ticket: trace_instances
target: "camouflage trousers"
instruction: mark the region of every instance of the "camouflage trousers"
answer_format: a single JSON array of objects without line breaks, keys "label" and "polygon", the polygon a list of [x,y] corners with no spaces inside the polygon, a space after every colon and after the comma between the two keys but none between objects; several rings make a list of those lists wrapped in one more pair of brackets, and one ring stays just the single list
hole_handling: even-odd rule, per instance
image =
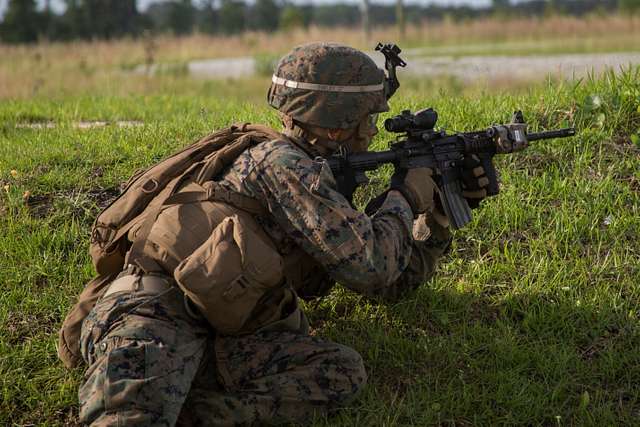
[{"label": "camouflage trousers", "polygon": [[366,375],[360,355],[351,348],[304,334],[289,332],[263,332],[237,337],[215,337],[204,322],[190,317],[185,309],[181,292],[175,288],[158,295],[143,292],[114,293],[99,301],[83,324],[81,341],[82,355],[89,366],[79,392],[81,422],[95,426],[118,425],[140,425],[151,426],[196,425],[201,426],[300,423],[308,422],[313,416],[326,414],[350,401],[366,383]]}]

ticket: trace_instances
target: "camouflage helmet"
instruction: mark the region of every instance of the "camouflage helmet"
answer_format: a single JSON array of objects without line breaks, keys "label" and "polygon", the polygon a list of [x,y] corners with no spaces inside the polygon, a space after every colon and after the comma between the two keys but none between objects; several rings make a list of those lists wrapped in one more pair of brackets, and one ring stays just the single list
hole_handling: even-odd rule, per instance
[{"label": "camouflage helmet", "polygon": [[351,47],[330,43],[312,43],[296,47],[279,61],[272,79],[272,83],[268,93],[268,101],[271,106],[300,122],[325,128],[344,129],[354,128],[368,115],[390,110],[384,92],[385,74],[368,55]]}]

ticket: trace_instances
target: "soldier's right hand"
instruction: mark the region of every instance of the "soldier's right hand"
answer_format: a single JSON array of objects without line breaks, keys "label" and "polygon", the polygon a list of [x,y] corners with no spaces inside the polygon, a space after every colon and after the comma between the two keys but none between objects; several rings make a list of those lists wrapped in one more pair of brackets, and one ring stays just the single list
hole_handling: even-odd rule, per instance
[{"label": "soldier's right hand", "polygon": [[418,215],[427,211],[432,211],[434,208],[434,195],[438,190],[433,178],[433,172],[431,168],[422,167],[424,168],[402,169],[396,169],[391,179],[390,189],[399,191],[404,197],[410,205],[414,215]]}]

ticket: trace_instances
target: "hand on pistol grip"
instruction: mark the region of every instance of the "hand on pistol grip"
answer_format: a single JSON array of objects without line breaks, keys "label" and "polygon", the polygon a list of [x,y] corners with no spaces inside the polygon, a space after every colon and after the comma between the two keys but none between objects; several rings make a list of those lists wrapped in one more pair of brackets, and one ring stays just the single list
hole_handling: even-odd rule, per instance
[{"label": "hand on pistol grip", "polygon": [[431,168],[421,167],[422,168],[404,169],[397,169],[391,179],[391,184],[390,189],[399,191],[408,202],[415,216],[427,212],[431,214],[439,225],[445,227],[449,227],[449,221],[440,202],[440,198],[435,196],[440,195],[440,191],[433,178],[433,171]]},{"label": "hand on pistol grip", "polygon": [[399,191],[404,197],[410,205],[415,216],[425,212],[433,207],[434,203],[434,193],[438,190],[433,178],[433,169],[425,167],[411,169],[397,168],[391,178],[390,189]]}]

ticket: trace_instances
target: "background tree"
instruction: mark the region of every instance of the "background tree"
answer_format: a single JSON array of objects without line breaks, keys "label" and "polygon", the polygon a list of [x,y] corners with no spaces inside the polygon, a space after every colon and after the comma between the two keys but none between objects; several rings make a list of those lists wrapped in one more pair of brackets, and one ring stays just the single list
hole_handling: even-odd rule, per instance
[{"label": "background tree", "polygon": [[546,0],[545,9],[545,15],[549,16],[558,14],[559,10],[558,0]]},{"label": "background tree", "polygon": [[220,23],[220,27],[223,32],[227,34],[236,34],[245,30],[246,26],[246,4],[241,0],[222,0],[219,11]]},{"label": "background tree", "polygon": [[364,36],[367,43],[371,37],[371,33],[370,4],[370,0],[361,0],[360,5],[361,14],[361,18]]},{"label": "background tree", "polygon": [[289,31],[294,29],[301,28],[305,26],[305,20],[302,9],[292,5],[286,5],[282,10],[280,16],[280,28],[285,31]]},{"label": "background tree", "polygon": [[82,0],[65,0],[66,6],[64,14],[57,20],[56,37],[62,39],[89,38],[90,34]]},{"label": "background tree", "polygon": [[[401,0],[391,3],[378,3],[368,0],[348,3],[344,0],[327,1],[294,5],[287,0],[175,0],[152,1],[144,13],[139,13],[136,7],[136,0],[62,0],[67,5],[61,17],[50,10],[51,0],[8,0],[4,21],[0,23],[0,39],[9,42],[31,42],[43,37],[55,40],[68,40],[80,38],[114,38],[133,35],[138,36],[144,29],[153,32],[172,32],[179,35],[190,34],[195,30],[212,34],[236,34],[248,29],[269,32],[281,28],[285,30],[312,25],[328,27],[356,27],[361,22],[366,29],[367,16],[371,27],[398,25],[399,33],[403,33],[404,24],[420,24],[427,21],[474,19],[495,14],[505,15],[538,16],[560,13],[576,16],[597,12],[604,14],[617,9],[627,14],[640,13],[640,0],[530,0],[526,1],[492,0],[491,7],[477,8],[466,6],[433,4],[423,5],[418,2],[406,2]],[[43,5],[44,11],[38,13],[37,4]]]},{"label": "background tree", "polygon": [[256,0],[253,6],[251,7],[249,15],[248,29],[261,31],[272,32],[277,30],[279,25],[279,20],[281,8],[279,6],[274,0]]},{"label": "background tree", "polygon": [[396,22],[398,30],[400,40],[404,40],[406,33],[406,28],[405,13],[403,0],[396,0],[396,8],[395,12],[396,18]]},{"label": "background tree", "polygon": [[314,7],[313,12],[312,23],[319,26],[330,27],[338,27],[342,26],[355,27],[360,23],[360,10],[358,5],[341,3],[334,4],[319,4]]},{"label": "background tree", "polygon": [[51,39],[54,35],[53,33],[56,16],[52,13],[50,0],[45,0],[44,4],[44,8],[41,17],[41,23],[42,27],[41,29],[42,33],[47,39]]},{"label": "background tree", "polygon": [[213,34],[219,32],[219,14],[215,4],[217,2],[210,0],[206,0],[201,2],[199,9],[196,15],[196,25],[199,31],[209,34]]},{"label": "background tree", "polygon": [[33,42],[37,40],[40,31],[41,17],[37,10],[36,0],[10,0],[3,21],[0,25],[0,37],[3,41],[11,43],[18,43]]},{"label": "background tree", "polygon": [[640,12],[640,0],[619,0],[619,6],[620,10],[621,10],[628,13],[635,13],[633,14]]},{"label": "background tree", "polygon": [[57,38],[98,38],[107,39],[121,37],[127,35],[138,35],[140,31],[140,14],[138,13],[135,0],[66,0],[66,13],[57,21]]},{"label": "background tree", "polygon": [[137,35],[139,31],[138,24],[138,13],[135,0],[84,0],[82,5],[90,36],[93,37],[109,39],[126,35]]},{"label": "background tree", "polygon": [[495,14],[499,15],[503,15],[508,14],[511,5],[510,4],[510,0],[492,0],[492,8]]},{"label": "background tree", "polygon": [[181,0],[177,1],[169,2],[168,21],[168,25],[175,35],[185,35],[189,34],[193,31],[195,24],[195,18],[197,12],[192,3],[191,0]]}]

